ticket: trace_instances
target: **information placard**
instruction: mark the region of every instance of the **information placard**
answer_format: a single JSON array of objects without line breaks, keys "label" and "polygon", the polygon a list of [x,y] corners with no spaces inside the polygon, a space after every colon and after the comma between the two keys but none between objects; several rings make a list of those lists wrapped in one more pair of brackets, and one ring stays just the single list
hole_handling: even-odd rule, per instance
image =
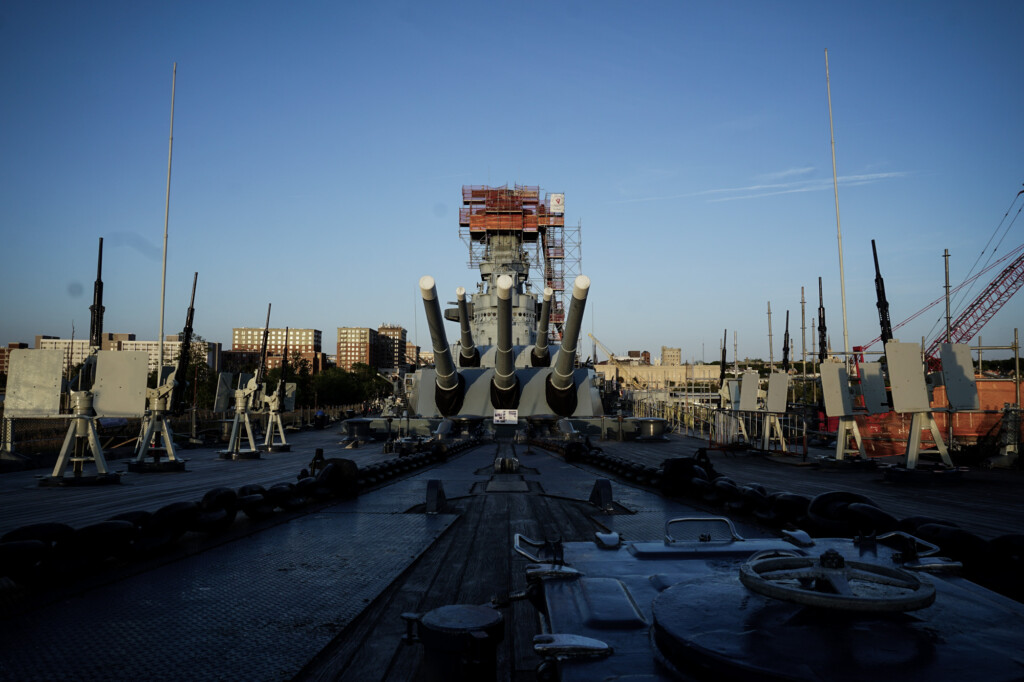
[{"label": "information placard", "polygon": [[493,416],[493,424],[518,424],[518,409],[495,409]]}]

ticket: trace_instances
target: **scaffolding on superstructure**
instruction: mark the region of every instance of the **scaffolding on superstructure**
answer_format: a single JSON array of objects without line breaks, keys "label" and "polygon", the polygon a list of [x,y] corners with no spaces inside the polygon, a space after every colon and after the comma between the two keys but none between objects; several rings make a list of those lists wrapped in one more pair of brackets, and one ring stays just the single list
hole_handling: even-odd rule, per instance
[{"label": "scaffolding on superstructure", "polygon": [[491,237],[500,234],[516,234],[529,262],[531,270],[530,285],[538,293],[549,286],[553,293],[548,340],[558,344],[561,340],[566,308],[566,283],[580,273],[581,261],[580,225],[566,229],[564,223],[564,195],[560,193],[544,193],[542,200],[540,187],[515,184],[511,189],[507,186],[465,185],[462,189],[463,205],[459,212],[460,238],[467,244],[469,251],[468,267],[476,269],[486,260]]}]

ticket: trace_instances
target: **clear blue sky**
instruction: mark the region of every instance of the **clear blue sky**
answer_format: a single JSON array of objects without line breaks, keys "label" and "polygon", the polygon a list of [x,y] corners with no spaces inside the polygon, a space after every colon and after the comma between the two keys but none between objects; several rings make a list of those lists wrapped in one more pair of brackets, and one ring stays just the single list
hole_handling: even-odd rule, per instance
[{"label": "clear blue sky", "polygon": [[[97,239],[105,237],[105,330],[157,337],[172,64],[178,62],[167,277],[166,333],[182,327],[193,271],[199,271],[195,324],[198,334],[229,346],[232,326],[262,326],[268,301],[273,303],[272,325],[323,329],[326,352],[333,352],[336,327],[401,323],[423,347],[430,346],[416,284],[423,273],[435,276],[444,299],[475,283],[456,224],[462,184],[522,183],[566,194],[567,222],[582,222],[583,270],[593,281],[585,328],[617,352],[679,345],[685,358],[716,359],[723,330],[738,331],[740,356],[768,357],[766,305],[772,302],[775,360],[779,360],[786,309],[799,354],[800,290],[806,288],[808,339],[822,276],[832,347],[842,348],[842,317],[823,49],[829,48],[850,344],[878,336],[870,240],[877,239],[894,323],[943,294],[943,249],[949,249],[953,284],[966,276],[1024,181],[1024,2],[538,2],[498,3],[34,2],[11,0],[0,5],[0,292],[0,342],[31,341],[38,334],[84,337],[88,328]],[[1024,327],[1024,294],[1017,295],[984,330],[984,342],[1009,344],[1014,327]],[[934,335],[939,307],[896,333],[904,342]],[[1005,235],[996,257],[1024,242],[1023,217]]]}]

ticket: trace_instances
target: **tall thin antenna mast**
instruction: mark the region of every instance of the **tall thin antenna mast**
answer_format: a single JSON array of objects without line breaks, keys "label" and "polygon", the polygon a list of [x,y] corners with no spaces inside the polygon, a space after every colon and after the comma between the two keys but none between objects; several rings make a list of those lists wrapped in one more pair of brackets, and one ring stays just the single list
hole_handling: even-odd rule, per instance
[{"label": "tall thin antenna mast", "polygon": [[834,135],[831,98],[827,47],[825,52],[827,89],[830,124],[830,133],[833,173],[837,229],[842,309],[843,319],[844,355],[845,359],[849,360],[849,343],[848,338],[844,272],[842,242],[838,196],[838,189],[836,167]]},{"label": "tall thin antenna mast", "polygon": [[172,99],[171,106],[168,163],[166,196],[165,207],[165,220],[163,242],[163,255],[161,289],[160,317],[159,330],[159,345],[157,378],[158,386],[163,372],[164,350],[164,319],[166,272],[169,211],[169,201],[171,182],[171,168],[173,144],[173,129],[176,71],[176,61],[173,66],[172,79]]}]

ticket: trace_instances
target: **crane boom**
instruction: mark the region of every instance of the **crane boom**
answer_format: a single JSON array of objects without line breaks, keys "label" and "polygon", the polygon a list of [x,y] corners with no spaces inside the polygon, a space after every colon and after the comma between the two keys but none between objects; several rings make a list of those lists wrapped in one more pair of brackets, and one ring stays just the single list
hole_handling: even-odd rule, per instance
[{"label": "crane boom", "polygon": [[[950,294],[955,294],[964,288],[972,284],[983,275],[1011,258],[1015,258],[1014,262],[1015,264],[1020,257],[1024,256],[1024,244],[1021,244],[998,260],[971,277],[965,280],[950,290]],[[896,331],[945,300],[945,295],[943,295],[930,302],[930,303],[901,322],[892,327],[892,331]],[[862,346],[865,351],[882,339],[880,335]]]},{"label": "crane boom", "polygon": [[609,356],[609,364],[619,365],[621,364],[616,358],[614,353],[593,335],[588,333],[588,335],[599,348]]},{"label": "crane boom", "polygon": [[[1021,254],[999,273],[957,318],[951,325],[950,341],[954,343],[964,343],[974,337],[982,328],[1024,284],[1024,254]],[[945,331],[935,338],[927,348],[925,355],[929,358],[935,357],[941,344],[945,339]]]}]

